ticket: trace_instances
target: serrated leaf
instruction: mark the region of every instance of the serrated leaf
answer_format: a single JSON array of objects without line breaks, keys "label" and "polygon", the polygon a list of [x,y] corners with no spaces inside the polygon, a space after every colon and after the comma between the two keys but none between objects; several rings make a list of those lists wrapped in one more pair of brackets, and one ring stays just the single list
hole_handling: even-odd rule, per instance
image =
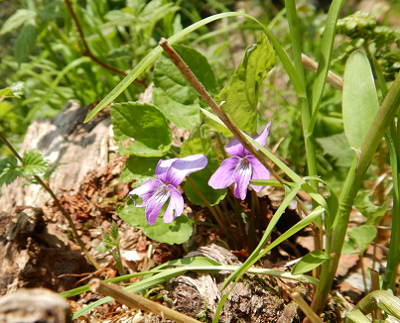
[{"label": "serrated leaf", "polygon": [[111,118],[114,129],[115,138],[119,143],[119,151],[121,155],[133,155],[145,157],[160,157],[164,155],[170,150],[172,141],[172,135],[165,117],[155,106],[148,104],[136,102],[127,102],[115,104],[111,106]]},{"label": "serrated leaf", "polygon": [[23,9],[19,9],[16,13],[9,18],[7,19],[2,28],[0,31],[0,35],[2,35],[20,27],[28,21],[35,18],[36,16],[36,12],[34,11]]},{"label": "serrated leaf", "polygon": [[229,82],[229,86],[223,89],[215,100],[219,104],[224,101],[226,102],[222,105],[223,109],[235,124],[238,128],[249,133],[255,133],[257,125],[257,107],[259,91],[261,85],[267,74],[276,63],[275,52],[266,35],[262,33],[256,44],[247,48],[245,54],[243,61],[238,67]]},{"label": "serrated leaf", "polygon": [[39,13],[39,17],[43,20],[45,21],[57,18],[62,18],[63,16],[63,3],[60,1],[52,1],[43,8]]},{"label": "serrated leaf", "polygon": [[164,223],[163,219],[159,217],[154,225],[150,225],[146,220],[145,211],[144,207],[139,208],[132,205],[121,206],[117,211],[118,215],[127,223],[132,226],[142,228],[146,236],[153,240],[164,243],[171,244],[180,244],[186,242],[191,235],[193,230],[191,222],[185,215],[178,216],[172,223]]},{"label": "serrated leaf", "polygon": [[6,98],[9,97],[15,97],[20,98],[24,93],[25,87],[25,83],[20,81],[19,81],[15,83],[14,83],[10,86],[6,88],[0,90],[0,98],[2,97]]},{"label": "serrated leaf", "polygon": [[303,257],[300,261],[295,264],[293,268],[291,273],[294,274],[302,274],[310,271],[324,263],[325,261],[329,259],[329,257],[326,257],[323,252],[319,250],[316,250],[309,253]]},{"label": "serrated leaf", "polygon": [[344,133],[340,133],[329,137],[320,138],[316,138],[316,140],[323,150],[325,154],[329,155],[336,160],[336,166],[341,167],[350,167],[352,163],[354,158],[354,154],[350,148],[347,141]]},{"label": "serrated leaf", "polygon": [[360,251],[360,252],[364,252],[367,248],[372,242],[375,238],[377,234],[377,229],[372,225],[361,225],[363,226],[356,227],[351,230],[347,234],[349,238],[350,242],[357,246]]},{"label": "serrated leaf", "polygon": [[361,146],[368,132],[379,109],[378,99],[370,64],[366,56],[360,52],[356,52],[350,56],[346,64],[344,76],[342,110],[343,108],[343,118],[345,133],[350,147],[358,150]]},{"label": "serrated leaf", "polygon": [[29,55],[33,50],[35,46],[37,34],[36,25],[34,20],[30,20],[25,24],[18,37],[14,45],[14,55],[17,62],[20,63],[24,61]]},{"label": "serrated leaf", "polygon": [[[160,55],[157,61],[154,72],[154,76],[153,103],[163,112],[167,119],[179,127],[190,130],[201,122],[199,107],[200,96],[169,58]],[[205,57],[194,49],[185,46],[177,45],[174,48],[211,95],[216,94],[216,79],[213,70]]]},{"label": "serrated leaf", "polygon": [[134,186],[136,187],[139,186],[147,180],[155,178],[155,172],[157,164],[161,158],[153,157],[148,157],[130,156],[126,162],[122,170],[120,178],[122,183],[127,183],[131,181],[135,180]]},{"label": "serrated leaf", "polygon": [[47,161],[44,158],[44,156],[42,152],[38,150],[34,149],[30,150],[26,150],[24,153],[23,160],[22,158],[23,167],[21,167],[21,171],[24,177],[33,176],[45,173],[46,172],[49,165]]},{"label": "serrated leaf", "polygon": [[3,184],[10,185],[15,179],[22,175],[21,170],[20,172],[20,167],[17,166],[17,160],[15,157],[11,156],[1,160],[0,161],[0,189]]},{"label": "serrated leaf", "polygon": [[385,202],[382,206],[378,206],[371,202],[370,197],[371,191],[366,191],[362,192],[359,192],[357,196],[354,201],[354,205],[361,214],[367,218],[366,225],[378,225],[385,214],[389,206],[389,202]]}]

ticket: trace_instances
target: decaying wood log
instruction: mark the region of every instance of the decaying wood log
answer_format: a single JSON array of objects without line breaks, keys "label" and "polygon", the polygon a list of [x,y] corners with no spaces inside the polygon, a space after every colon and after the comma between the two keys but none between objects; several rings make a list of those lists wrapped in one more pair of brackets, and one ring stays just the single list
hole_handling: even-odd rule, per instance
[{"label": "decaying wood log", "polygon": [[73,288],[75,283],[81,278],[74,276],[70,274],[78,274],[88,272],[92,270],[83,256],[79,253],[70,250],[68,238],[60,232],[57,232],[54,226],[46,225],[43,219],[43,213],[41,209],[28,207],[23,209],[15,216],[0,212],[0,294],[12,293],[17,289],[23,287],[45,287],[60,292]]},{"label": "decaying wood log", "polygon": [[7,295],[0,298],[0,323],[35,323],[39,322],[44,323],[70,323],[70,309],[68,304],[65,299],[54,293],[48,290],[40,288],[35,289],[21,289],[12,294]]},{"label": "decaying wood log", "polygon": [[[29,127],[21,148],[20,154],[29,149],[38,149],[42,151],[52,165],[59,163],[67,163],[60,166],[52,175],[50,179],[50,186],[56,194],[61,189],[76,189],[75,185],[79,183],[89,171],[100,170],[106,166],[108,161],[108,145],[110,118],[108,114],[102,113],[88,123],[82,124],[88,112],[88,107],[82,107],[71,99],[63,108],[54,120],[36,119]],[[0,211],[10,212],[15,205],[28,205],[36,207],[40,207],[46,202],[50,200],[49,194],[38,185],[20,186],[27,180],[19,179],[10,185],[3,187],[0,199]]]}]

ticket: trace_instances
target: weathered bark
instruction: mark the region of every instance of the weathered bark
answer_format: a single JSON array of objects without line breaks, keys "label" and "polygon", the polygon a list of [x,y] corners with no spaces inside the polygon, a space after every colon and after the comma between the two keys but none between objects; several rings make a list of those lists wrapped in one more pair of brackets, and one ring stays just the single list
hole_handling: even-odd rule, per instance
[{"label": "weathered bark", "polygon": [[12,292],[21,287],[45,287],[60,292],[73,288],[75,283],[81,278],[74,276],[70,274],[78,274],[91,271],[92,270],[83,256],[76,252],[71,251],[67,237],[60,232],[56,232],[55,228],[45,224],[42,210],[37,208],[24,208],[15,216],[4,213],[0,214],[0,294],[4,294]]},{"label": "weathered bark", "polygon": [[[89,171],[105,168],[108,161],[108,149],[110,118],[107,113],[103,113],[88,123],[82,124],[88,112],[88,107],[82,107],[70,99],[54,120],[37,119],[29,127],[21,148],[20,154],[29,149],[38,149],[42,151],[52,165],[59,163],[66,163],[57,169],[50,178],[50,186],[56,194],[62,189],[76,189],[80,182]],[[49,194],[39,185],[20,186],[27,180],[20,178],[10,185],[3,187],[0,199],[0,211],[10,212],[15,205],[26,205],[40,207],[50,200]]]}]

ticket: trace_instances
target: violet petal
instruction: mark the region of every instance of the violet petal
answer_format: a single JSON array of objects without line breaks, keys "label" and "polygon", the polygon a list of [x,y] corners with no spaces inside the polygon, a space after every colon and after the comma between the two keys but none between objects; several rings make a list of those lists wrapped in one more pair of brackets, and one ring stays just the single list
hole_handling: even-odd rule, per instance
[{"label": "violet petal", "polygon": [[246,196],[247,192],[248,185],[252,174],[252,167],[249,161],[245,158],[241,159],[237,166],[233,174],[233,175],[235,182],[235,188],[234,193],[235,197],[244,200]]},{"label": "violet petal", "polygon": [[184,202],[183,198],[181,194],[176,188],[171,185],[167,185],[170,191],[170,201],[167,209],[164,215],[163,219],[165,223],[171,223],[174,219],[182,214],[184,209]]},{"label": "violet petal", "polygon": [[[262,165],[260,161],[253,156],[248,156],[247,159],[248,159],[252,166],[253,172],[252,179],[270,179],[270,174],[269,172],[264,165]],[[250,184],[253,189],[258,192],[260,192],[265,186],[254,185]]]},{"label": "violet petal", "polygon": [[161,160],[159,161],[156,167],[156,178],[166,183],[167,173],[172,164],[178,159],[176,158],[171,158],[173,159]]},{"label": "violet petal", "polygon": [[172,185],[176,187],[183,181],[186,176],[194,172],[201,170],[205,168],[208,162],[207,157],[202,154],[197,154],[177,159],[173,162],[169,168],[165,177],[165,181],[164,182]]},{"label": "violet petal", "polygon": [[150,225],[154,225],[160,212],[162,207],[168,199],[170,196],[170,192],[167,186],[163,185],[158,188],[158,189],[154,191],[146,206],[146,219]]},{"label": "violet petal", "polygon": [[209,180],[208,185],[215,189],[220,189],[225,188],[231,185],[234,181],[234,179],[233,174],[236,167],[240,160],[240,158],[236,157],[232,157],[223,161],[220,166],[214,173]]},{"label": "violet petal", "polygon": [[[164,185],[160,180],[154,179],[152,179],[145,182],[140,186],[136,188],[129,192],[129,195],[137,207],[142,207],[147,205],[149,200],[152,196],[155,191],[161,186]],[[143,201],[141,205],[136,204],[135,200],[130,196],[132,195],[136,195],[143,199],[141,200]]]},{"label": "violet petal", "polygon": [[[253,137],[254,140],[262,146],[264,146],[266,143],[266,138],[268,137],[269,131],[271,125],[271,121],[269,121],[266,126],[265,128],[259,136]],[[256,149],[258,150],[257,146]]]}]

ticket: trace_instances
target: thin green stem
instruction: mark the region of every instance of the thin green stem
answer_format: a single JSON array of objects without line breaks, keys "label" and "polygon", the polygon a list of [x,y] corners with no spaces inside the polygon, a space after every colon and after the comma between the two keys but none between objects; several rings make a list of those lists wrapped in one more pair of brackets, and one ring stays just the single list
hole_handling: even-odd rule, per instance
[{"label": "thin green stem", "polygon": [[[62,206],[60,202],[54,193],[51,189],[47,184],[43,182],[41,178],[37,176],[34,176],[35,180],[50,194],[54,201],[56,205],[63,215],[67,220],[72,231],[73,235],[80,247],[82,251],[91,264],[98,270],[101,269],[99,265],[89,253],[84,244],[80,238],[75,226],[70,215]],[[23,164],[23,160],[21,157],[3,135],[0,131],[0,138],[6,145],[11,151],[16,158]]]}]

